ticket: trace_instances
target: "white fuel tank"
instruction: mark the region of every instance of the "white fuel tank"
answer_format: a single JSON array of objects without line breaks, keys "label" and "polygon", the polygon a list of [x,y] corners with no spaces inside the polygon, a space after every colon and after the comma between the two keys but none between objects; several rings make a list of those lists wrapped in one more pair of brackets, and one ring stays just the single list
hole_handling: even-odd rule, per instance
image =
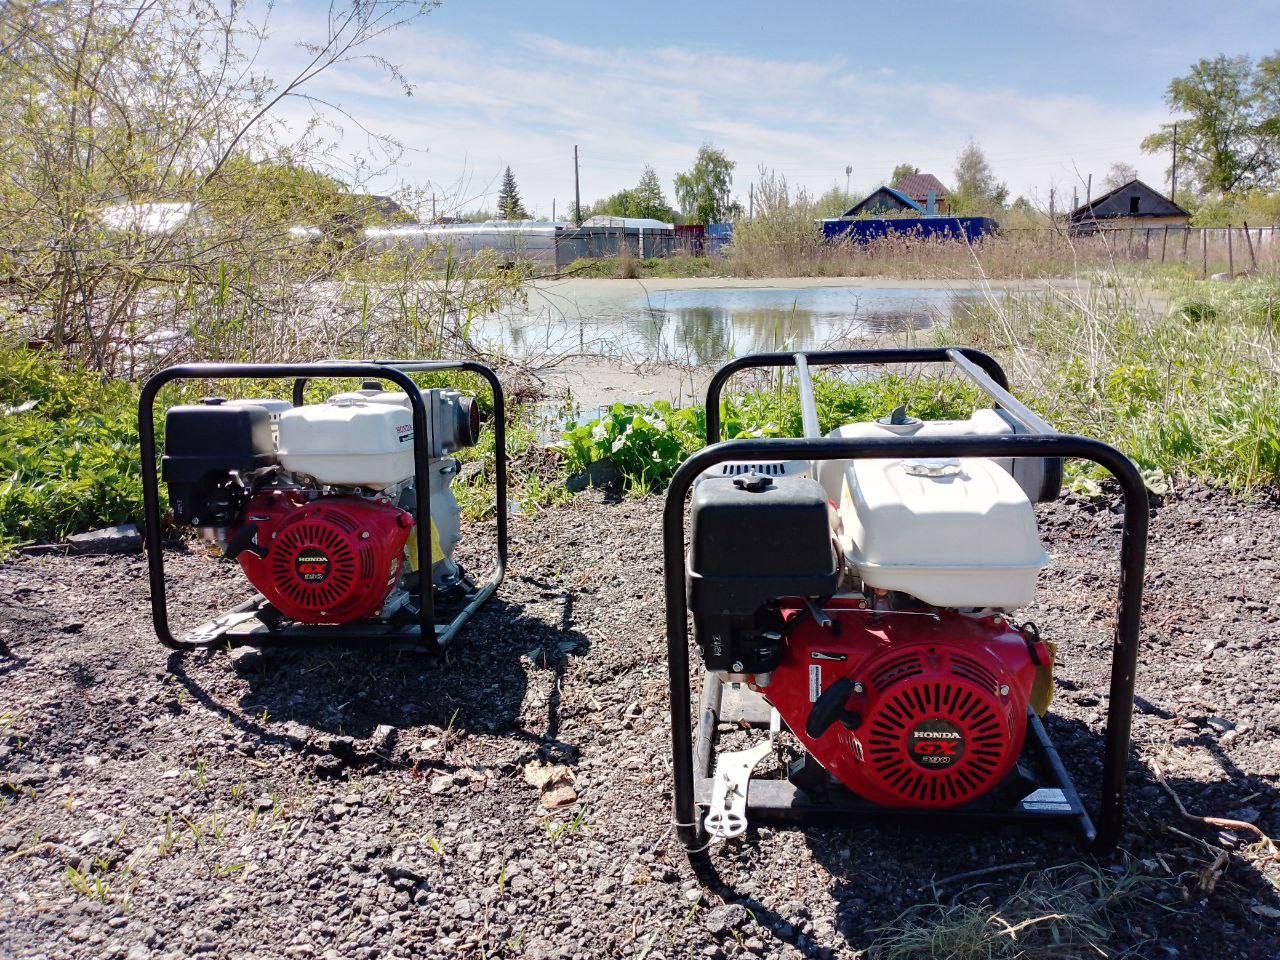
[{"label": "white fuel tank", "polygon": [[835,461],[843,467],[839,507],[841,547],[868,587],[904,592],[936,607],[1013,609],[1028,604],[1034,595],[1038,572],[1049,561],[1040,542],[1032,504],[1014,478],[995,461],[977,458],[956,459]]},{"label": "white fuel tank", "polygon": [[[847,424],[832,431],[828,436],[843,438],[873,438],[895,436],[918,437],[987,437],[1012,436],[1020,432],[1020,426],[999,409],[977,409],[965,420],[922,420],[906,416],[903,423],[891,423],[887,417],[876,421]],[[1045,498],[1047,464],[1043,458],[994,458],[995,462],[1011,474],[1032,501]],[[829,461],[818,466],[818,478],[834,501],[838,496],[844,472],[840,461]],[[1055,484],[1048,498],[1057,498]]]},{"label": "white fuel tank", "polygon": [[293,408],[281,414],[279,422],[279,461],[285,470],[310,476],[320,483],[338,486],[358,486],[379,490],[414,476],[414,435],[410,410],[398,404],[344,399]]}]

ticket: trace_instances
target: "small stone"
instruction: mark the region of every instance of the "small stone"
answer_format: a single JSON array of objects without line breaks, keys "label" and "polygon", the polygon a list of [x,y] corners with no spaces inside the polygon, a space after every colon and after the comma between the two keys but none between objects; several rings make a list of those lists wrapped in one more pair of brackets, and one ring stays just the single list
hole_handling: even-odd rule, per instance
[{"label": "small stone", "polygon": [[254,809],[260,812],[267,812],[274,808],[275,802],[270,795],[261,795],[255,800]]},{"label": "small stone", "polygon": [[74,620],[66,622],[59,628],[62,633],[77,634],[83,630],[84,625],[83,621]]},{"label": "small stone", "polygon": [[229,655],[232,666],[237,672],[244,673],[255,671],[261,668],[265,660],[262,651],[253,647],[244,646],[234,648]]},{"label": "small stone", "polygon": [[90,755],[85,757],[83,760],[83,764],[86,769],[93,770],[99,769],[102,765],[102,761],[99,757]]},{"label": "small stone", "polygon": [[752,920],[749,912],[743,905],[736,903],[728,903],[708,911],[704,920],[705,926],[710,933],[716,936],[722,936],[733,930],[741,928]]},{"label": "small stone", "polygon": [[152,954],[150,949],[144,944],[136,944],[127,953],[125,960],[150,960]]},{"label": "small stone", "polygon": [[80,836],[75,845],[81,849],[91,849],[99,847],[106,841],[107,837],[103,830],[91,829]]},{"label": "small stone", "polygon": [[349,808],[344,803],[336,803],[330,806],[330,813],[335,819],[344,816],[349,812]]},{"label": "small stone", "polygon": [[573,773],[567,766],[558,764],[554,765],[541,764],[535,761],[528,764],[524,767],[524,776],[527,783],[545,792],[556,787],[572,784],[574,780]]},{"label": "small stone", "polygon": [[432,779],[429,786],[429,792],[434,795],[444,793],[450,791],[454,785],[453,777],[449,774],[441,774]]},{"label": "small stone", "polygon": [[380,753],[387,753],[392,749],[398,732],[395,726],[384,724],[377,726],[371,739],[373,749]]},{"label": "small stone", "polygon": [[585,470],[573,475],[566,480],[565,485],[570,492],[579,493],[590,487],[601,488],[615,484],[621,480],[622,474],[619,468],[609,459],[591,462]]},{"label": "small stone", "polygon": [[1235,729],[1235,724],[1225,718],[1214,716],[1206,718],[1206,724],[1217,733],[1222,734]]},{"label": "small stone", "polygon": [[475,913],[475,905],[469,900],[464,899],[457,901],[454,907],[455,915],[463,919],[470,919]]},{"label": "small stone", "polygon": [[67,545],[72,553],[83,554],[114,554],[136,552],[142,550],[142,537],[136,524],[124,524],[102,528],[72,536],[67,539]]},{"label": "small stone", "polygon": [[541,805],[548,810],[553,810],[568,806],[577,802],[578,796],[573,787],[565,785],[545,791],[541,797]]}]

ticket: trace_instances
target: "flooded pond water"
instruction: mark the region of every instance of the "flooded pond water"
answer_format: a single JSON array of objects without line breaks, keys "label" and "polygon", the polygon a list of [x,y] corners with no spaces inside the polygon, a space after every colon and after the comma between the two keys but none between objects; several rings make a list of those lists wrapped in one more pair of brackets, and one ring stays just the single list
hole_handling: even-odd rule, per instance
[{"label": "flooded pond water", "polygon": [[925,328],[947,320],[966,303],[981,299],[981,293],[940,288],[813,285],[786,286],[783,279],[778,286],[692,286],[655,289],[653,284],[627,281],[568,281],[531,286],[527,306],[510,309],[481,318],[473,331],[477,338],[511,355],[527,357],[578,352],[706,364],[747,353],[783,349],[814,349],[887,333]]}]

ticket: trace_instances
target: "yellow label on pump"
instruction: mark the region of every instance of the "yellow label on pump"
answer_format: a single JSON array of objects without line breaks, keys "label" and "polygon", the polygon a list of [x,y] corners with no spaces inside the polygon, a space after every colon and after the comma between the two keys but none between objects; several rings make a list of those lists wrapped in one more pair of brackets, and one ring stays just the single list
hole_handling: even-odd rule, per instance
[{"label": "yellow label on pump", "polygon": [[[432,565],[445,558],[440,542],[436,524],[432,520],[430,530],[431,552]],[[410,535],[407,546],[409,568],[411,572],[417,572],[419,568],[418,540],[416,535]]]}]

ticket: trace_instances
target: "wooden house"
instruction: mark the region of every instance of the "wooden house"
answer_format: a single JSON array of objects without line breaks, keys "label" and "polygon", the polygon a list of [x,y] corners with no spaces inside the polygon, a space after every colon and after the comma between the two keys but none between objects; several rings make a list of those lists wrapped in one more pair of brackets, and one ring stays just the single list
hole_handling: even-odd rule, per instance
[{"label": "wooden house", "polygon": [[924,215],[924,207],[905,194],[891,187],[881,186],[864,199],[845,212],[841,219],[855,218],[861,216],[882,216],[886,214],[909,214]]},{"label": "wooden house", "polygon": [[1190,214],[1182,207],[1138,179],[1134,179],[1098,197],[1088,201],[1070,213],[1070,232],[1074,235],[1087,235],[1103,230],[1161,227],[1186,228],[1189,223]]},{"label": "wooden house", "polygon": [[949,191],[935,175],[926,173],[916,173],[904,177],[892,185],[895,190],[911,199],[929,214],[944,215],[950,214]]}]

